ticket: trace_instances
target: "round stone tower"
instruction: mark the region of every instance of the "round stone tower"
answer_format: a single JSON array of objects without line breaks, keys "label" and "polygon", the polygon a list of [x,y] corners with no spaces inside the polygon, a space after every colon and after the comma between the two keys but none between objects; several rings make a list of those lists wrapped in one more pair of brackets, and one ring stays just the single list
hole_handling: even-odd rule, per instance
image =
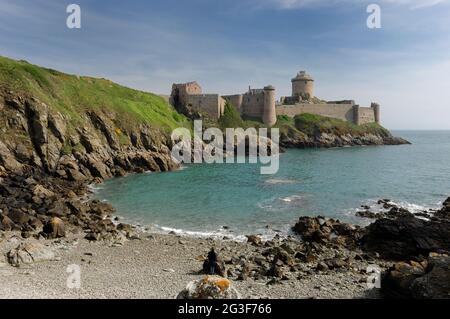
[{"label": "round stone tower", "polygon": [[301,97],[304,99],[309,99],[314,97],[314,81],[312,77],[304,71],[300,71],[296,76],[296,77],[292,79],[292,96],[295,97]]},{"label": "round stone tower", "polygon": [[264,87],[264,102],[263,117],[262,119],[264,124],[268,125],[269,126],[273,126],[276,122],[275,96],[275,88],[271,85],[267,85],[269,86]]}]

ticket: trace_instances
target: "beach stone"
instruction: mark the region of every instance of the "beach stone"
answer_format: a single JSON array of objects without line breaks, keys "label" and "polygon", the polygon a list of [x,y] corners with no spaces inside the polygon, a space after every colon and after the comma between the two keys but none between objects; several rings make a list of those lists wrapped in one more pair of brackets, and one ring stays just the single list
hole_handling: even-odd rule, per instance
[{"label": "beach stone", "polygon": [[328,265],[324,262],[319,262],[317,265],[316,269],[319,271],[328,271],[329,269]]},{"label": "beach stone", "polygon": [[185,289],[178,294],[177,299],[241,299],[241,296],[228,279],[218,276],[206,276],[202,279],[192,281],[188,283]]},{"label": "beach stone", "polygon": [[9,231],[13,229],[14,227],[14,222],[7,216],[0,215],[0,230]]},{"label": "beach stone", "polygon": [[251,243],[252,244],[257,246],[261,245],[262,241],[261,237],[256,235],[249,235],[245,236],[247,237],[247,242]]},{"label": "beach stone", "polygon": [[19,225],[23,225],[27,223],[28,223],[29,219],[30,219],[29,215],[19,210],[14,210],[9,212],[8,218],[12,220],[15,224]]},{"label": "beach stone", "polygon": [[57,217],[53,217],[49,222],[44,225],[43,231],[49,239],[50,238],[56,238],[65,237],[65,227],[64,223],[61,219]]},{"label": "beach stone", "polygon": [[33,190],[33,193],[34,195],[39,197],[40,198],[55,197],[55,193],[49,190],[43,186],[41,185],[36,185]]},{"label": "beach stone", "polygon": [[347,261],[346,263],[342,258],[333,258],[325,261],[326,265],[331,269],[340,268],[344,267],[348,265]]},{"label": "beach stone", "polygon": [[23,264],[32,264],[36,262],[39,262],[52,260],[56,259],[53,250],[41,244],[37,243],[21,243],[21,244],[7,253],[7,258],[9,263],[13,266],[17,267]]},{"label": "beach stone", "polygon": [[329,242],[332,231],[333,230],[332,225],[329,221],[325,221],[322,217],[315,217],[301,216],[297,222],[292,229],[296,233],[300,235],[304,241],[310,242],[314,242],[322,244],[325,244]]}]

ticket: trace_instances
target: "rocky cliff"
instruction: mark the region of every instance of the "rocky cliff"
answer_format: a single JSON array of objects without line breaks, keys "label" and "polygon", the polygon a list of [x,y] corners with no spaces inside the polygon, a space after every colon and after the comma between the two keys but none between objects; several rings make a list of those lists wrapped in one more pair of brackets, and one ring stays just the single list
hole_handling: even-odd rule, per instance
[{"label": "rocky cliff", "polygon": [[394,145],[409,144],[409,142],[401,138],[395,137],[386,129],[378,124],[374,123],[358,125],[340,120],[311,114],[301,114],[292,119],[285,117],[279,117],[277,125],[280,129],[280,143],[283,147],[292,148],[302,148],[323,147],[325,148],[334,147],[372,145]]},{"label": "rocky cliff", "polygon": [[21,230],[24,236],[37,234],[49,224],[49,234],[54,233],[50,223],[55,216],[64,223],[81,226],[97,234],[115,231],[117,227],[104,218],[112,212],[112,208],[105,204],[81,201],[81,197],[86,193],[88,184],[115,176],[121,176],[128,172],[152,171],[156,172],[173,170],[177,165],[171,160],[169,128],[184,125],[184,117],[180,116],[162,99],[153,95],[121,87],[106,80],[76,77],[37,67],[24,62],[18,62],[0,57],[0,230]]}]

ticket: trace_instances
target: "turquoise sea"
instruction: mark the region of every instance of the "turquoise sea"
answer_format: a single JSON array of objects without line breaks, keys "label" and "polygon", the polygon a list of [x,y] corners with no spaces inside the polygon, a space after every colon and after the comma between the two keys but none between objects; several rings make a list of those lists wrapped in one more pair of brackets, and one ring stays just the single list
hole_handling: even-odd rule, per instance
[{"label": "turquoise sea", "polygon": [[113,204],[117,210],[117,214],[125,220],[153,230],[182,232],[195,235],[224,235],[241,239],[246,234],[260,234],[270,236],[279,233],[285,236],[300,215],[323,215],[361,224],[369,222],[353,215],[362,204],[374,205],[379,198],[386,198],[408,207],[413,211],[439,207],[441,202],[450,195],[450,131],[393,131],[394,135],[406,138],[413,145],[360,147],[327,149],[289,150],[281,155],[279,172],[274,175],[261,175],[259,164],[187,164],[179,171],[167,173],[149,173],[112,179],[95,188],[95,197]]}]

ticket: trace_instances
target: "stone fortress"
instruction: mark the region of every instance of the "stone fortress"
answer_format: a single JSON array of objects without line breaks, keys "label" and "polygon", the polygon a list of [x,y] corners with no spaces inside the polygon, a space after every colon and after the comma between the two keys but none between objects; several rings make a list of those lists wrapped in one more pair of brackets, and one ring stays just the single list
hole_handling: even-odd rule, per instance
[{"label": "stone fortress", "polygon": [[376,103],[372,103],[370,107],[361,107],[352,100],[332,101],[323,101],[314,96],[314,79],[304,71],[300,71],[292,80],[292,95],[287,97],[281,97],[279,101],[276,101],[276,90],[271,84],[261,89],[249,89],[246,93],[233,95],[203,94],[202,89],[197,82],[191,82],[179,84],[173,84],[170,99],[170,103],[176,106],[179,105],[190,108],[201,113],[205,113],[218,120],[223,114],[226,101],[232,104],[240,113],[243,118],[260,120],[265,124],[269,126],[276,124],[277,116],[283,115],[293,117],[298,114],[307,113],[339,119],[351,122],[358,125],[369,123],[379,123],[380,119],[380,106]]}]

